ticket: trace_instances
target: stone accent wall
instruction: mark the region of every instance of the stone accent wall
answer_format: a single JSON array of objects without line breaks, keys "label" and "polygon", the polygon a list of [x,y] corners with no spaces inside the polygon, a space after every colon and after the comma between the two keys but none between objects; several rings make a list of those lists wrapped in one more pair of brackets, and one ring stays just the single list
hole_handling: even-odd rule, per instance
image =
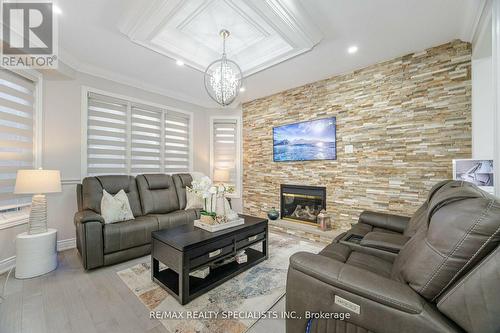
[{"label": "stone accent wall", "polygon": [[[457,41],[404,56],[343,75],[336,76],[243,104],[243,205],[245,213],[262,216],[273,206],[279,209],[279,187],[281,183],[327,186],[327,208],[336,227],[345,228],[357,220],[361,210],[371,210],[406,215],[411,215],[425,199],[427,192],[435,182],[452,177],[452,158],[471,158],[471,44]],[[273,162],[272,128],[279,125],[320,118],[336,115],[337,127],[337,161]],[[344,145],[354,145],[354,154],[344,154]]]}]

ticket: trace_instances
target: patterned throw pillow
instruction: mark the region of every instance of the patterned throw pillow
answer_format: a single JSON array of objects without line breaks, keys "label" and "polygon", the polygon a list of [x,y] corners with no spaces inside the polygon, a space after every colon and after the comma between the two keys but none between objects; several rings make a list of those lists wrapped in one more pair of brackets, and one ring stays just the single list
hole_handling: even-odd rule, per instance
[{"label": "patterned throw pillow", "polygon": [[132,213],[128,198],[126,194],[123,189],[118,192],[115,196],[113,196],[103,189],[103,196],[101,202],[101,214],[104,219],[106,224],[135,219]]},{"label": "patterned throw pillow", "polygon": [[203,209],[204,207],[204,199],[197,194],[193,192],[190,188],[186,187],[186,205],[185,210],[192,209]]}]

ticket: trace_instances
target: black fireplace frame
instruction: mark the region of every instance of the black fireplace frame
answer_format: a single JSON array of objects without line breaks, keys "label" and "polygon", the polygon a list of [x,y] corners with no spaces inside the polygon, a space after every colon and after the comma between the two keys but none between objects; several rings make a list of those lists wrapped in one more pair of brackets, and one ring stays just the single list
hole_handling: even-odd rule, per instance
[{"label": "black fireplace frame", "polygon": [[[284,217],[284,211],[283,192],[284,188],[288,190],[290,189],[298,191],[296,193],[292,193],[293,194],[308,195],[307,191],[321,191],[322,206],[326,211],[326,187],[320,186],[298,185],[284,184],[280,184],[280,213],[281,219],[289,221],[317,226],[319,224],[306,221],[301,219],[289,217]],[[285,193],[290,193],[288,191]]]}]

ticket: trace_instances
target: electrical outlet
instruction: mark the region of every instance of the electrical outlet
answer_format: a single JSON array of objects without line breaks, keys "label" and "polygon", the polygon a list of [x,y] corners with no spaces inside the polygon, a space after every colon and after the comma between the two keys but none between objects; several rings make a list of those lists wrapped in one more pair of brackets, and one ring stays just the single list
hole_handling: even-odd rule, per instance
[{"label": "electrical outlet", "polygon": [[354,149],[353,151],[353,145],[345,145],[345,152],[346,154],[350,154],[353,153]]}]

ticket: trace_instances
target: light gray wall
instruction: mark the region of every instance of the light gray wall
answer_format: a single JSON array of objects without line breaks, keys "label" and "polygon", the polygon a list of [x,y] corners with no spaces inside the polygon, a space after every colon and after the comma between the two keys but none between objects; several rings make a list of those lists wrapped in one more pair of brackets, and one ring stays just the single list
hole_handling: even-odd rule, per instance
[{"label": "light gray wall", "polygon": [[486,58],[478,59],[472,61],[472,157],[476,159],[493,159],[494,151],[493,145],[494,139],[494,122],[493,91],[492,60],[490,56]]},{"label": "light gray wall", "polygon": [[494,109],[493,74],[492,51],[492,13],[491,1],[487,0],[473,38],[472,61],[472,157],[478,159],[493,159],[494,155],[494,119],[495,121]]},{"label": "light gray wall", "polygon": [[[208,139],[208,122],[207,109],[112,81],[81,73],[74,73],[73,77],[69,76],[49,74],[44,73],[43,92],[43,121],[42,166],[46,169],[57,169],[61,171],[62,183],[62,193],[48,194],[48,226],[58,230],[58,241],[75,239],[75,232],[73,221],[73,216],[77,209],[75,188],[77,183],[81,181],[81,137],[82,125],[81,121],[82,85],[113,93],[132,97],[193,112],[193,145],[194,149],[193,158],[193,165],[194,171],[200,171],[208,174],[209,166],[209,150],[204,146]],[[17,227],[0,230],[0,264],[7,259],[15,255],[15,235],[26,230],[26,224]]]}]

